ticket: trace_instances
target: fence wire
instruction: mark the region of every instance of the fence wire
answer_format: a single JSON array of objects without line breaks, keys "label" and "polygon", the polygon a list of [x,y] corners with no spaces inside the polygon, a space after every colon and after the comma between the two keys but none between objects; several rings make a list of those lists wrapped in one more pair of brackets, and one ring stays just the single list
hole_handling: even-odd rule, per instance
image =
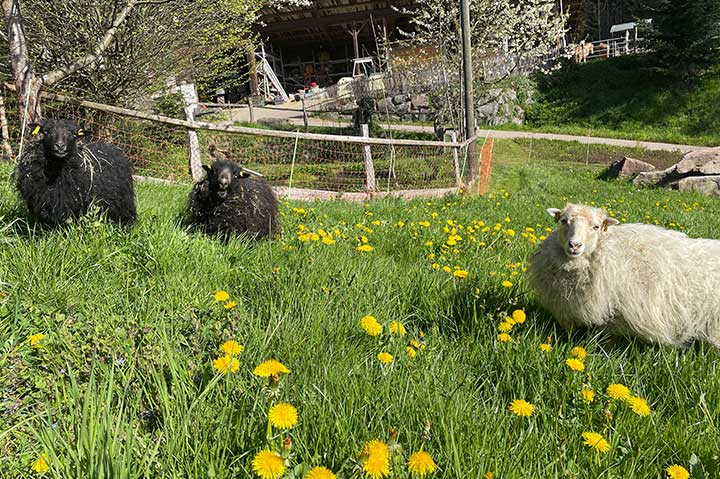
[{"label": "fence wire", "polygon": [[[366,190],[365,156],[367,147],[357,143],[303,138],[299,133],[297,138],[283,138],[267,135],[258,135],[197,129],[202,163],[209,164],[212,160],[208,149],[212,143],[231,160],[263,174],[273,185],[344,192],[361,192]],[[136,118],[79,105],[77,100],[52,98],[43,100],[42,111],[45,118],[72,120],[89,132],[88,141],[100,141],[110,143],[123,149],[133,164],[136,175],[186,182],[192,181],[188,169],[189,151],[188,128],[151,120]],[[371,145],[370,149],[378,191],[394,191],[408,189],[446,188],[455,186],[452,148],[432,145]],[[4,94],[10,144],[13,150],[13,155],[17,155],[20,138],[20,128],[16,96],[14,92],[5,90]],[[10,159],[5,151],[3,159]],[[25,141],[35,141],[26,137]]]}]

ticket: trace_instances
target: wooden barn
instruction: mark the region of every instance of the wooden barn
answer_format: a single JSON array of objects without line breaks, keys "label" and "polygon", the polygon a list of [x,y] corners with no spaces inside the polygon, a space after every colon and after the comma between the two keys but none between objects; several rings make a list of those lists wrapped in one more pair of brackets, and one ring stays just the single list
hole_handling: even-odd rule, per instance
[{"label": "wooden barn", "polygon": [[[263,43],[256,51],[264,50],[264,54],[278,78],[287,91],[294,91],[314,83],[321,87],[332,85],[341,78],[352,76],[356,58],[371,58],[376,68],[384,44],[400,39],[402,31],[411,30],[410,15],[417,3],[411,0],[315,0],[310,7],[283,8],[271,6],[265,7],[261,13],[259,32]],[[367,62],[363,68],[372,67]]]}]

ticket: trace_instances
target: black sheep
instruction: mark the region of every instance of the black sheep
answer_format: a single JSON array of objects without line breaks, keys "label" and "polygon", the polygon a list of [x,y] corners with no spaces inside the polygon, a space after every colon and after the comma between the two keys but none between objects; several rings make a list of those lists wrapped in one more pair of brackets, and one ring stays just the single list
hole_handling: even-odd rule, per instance
[{"label": "black sheep", "polygon": [[274,193],[268,182],[262,178],[248,173],[231,161],[216,159],[211,167],[203,166],[207,174],[206,178],[195,184],[189,196],[188,215],[191,224],[210,234],[219,234],[227,239],[232,235],[247,235],[257,239],[273,235],[280,232],[280,227],[277,219],[278,203]]},{"label": "black sheep", "polygon": [[131,223],[136,217],[136,209],[132,175],[132,166],[124,152],[120,148],[104,143],[81,144],[78,139],[84,136],[84,131],[69,120],[48,120],[31,126],[33,136],[42,135],[42,139],[28,144],[16,167],[15,174],[17,187],[31,214],[52,225],[62,224],[71,218],[76,218],[84,214],[93,202],[109,219],[122,224]]}]

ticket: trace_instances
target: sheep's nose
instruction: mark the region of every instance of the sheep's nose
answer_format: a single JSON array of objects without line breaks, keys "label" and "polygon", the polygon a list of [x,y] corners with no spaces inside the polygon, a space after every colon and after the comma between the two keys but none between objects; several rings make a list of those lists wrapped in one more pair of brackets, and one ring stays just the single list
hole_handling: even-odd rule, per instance
[{"label": "sheep's nose", "polygon": [[582,242],[581,242],[570,240],[569,242],[568,240],[569,247],[572,249],[578,249],[582,247]]}]

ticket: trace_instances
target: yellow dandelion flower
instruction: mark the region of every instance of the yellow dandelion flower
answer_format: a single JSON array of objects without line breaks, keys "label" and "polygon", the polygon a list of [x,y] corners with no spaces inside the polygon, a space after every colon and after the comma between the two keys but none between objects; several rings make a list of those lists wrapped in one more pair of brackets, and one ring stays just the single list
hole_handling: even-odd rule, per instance
[{"label": "yellow dandelion flower", "polygon": [[226,303],[225,302],[224,307],[227,311],[228,310],[235,308],[237,306],[237,302],[235,301],[231,301]]},{"label": "yellow dandelion flower", "polygon": [[273,427],[280,429],[290,429],[296,425],[298,420],[298,414],[295,407],[288,403],[279,403],[270,408],[268,415],[268,420]]},{"label": "yellow dandelion flower", "polygon": [[689,479],[690,475],[688,471],[682,465],[674,464],[667,467],[666,470],[669,479]]},{"label": "yellow dandelion flower", "polygon": [[225,355],[216,359],[212,363],[213,367],[220,373],[236,372],[239,370],[239,361],[235,358],[229,355]]},{"label": "yellow dandelion flower", "polygon": [[589,388],[582,388],[581,393],[583,400],[588,404],[593,402],[594,400],[595,394],[593,390]]},{"label": "yellow dandelion flower", "polygon": [[539,346],[540,350],[546,353],[551,351],[552,350],[552,346],[548,343],[541,343]]},{"label": "yellow dandelion flower", "polygon": [[514,319],[510,316],[506,316],[505,320],[504,321],[513,326],[517,324],[516,323]]},{"label": "yellow dandelion flower", "polygon": [[278,361],[272,359],[264,362],[257,366],[253,371],[253,375],[260,377],[268,377],[284,373],[290,373],[290,370],[284,365]]},{"label": "yellow dandelion flower", "polygon": [[408,345],[405,349],[407,355],[410,359],[414,359],[417,355],[417,350],[409,346]]},{"label": "yellow dandelion flower", "polygon": [[362,453],[365,459],[363,465],[363,469],[368,477],[372,479],[380,479],[384,476],[389,476],[390,472],[390,467],[389,463],[390,453],[388,446],[384,442],[377,440],[373,440],[365,443]]},{"label": "yellow dandelion flower", "polygon": [[401,323],[397,321],[392,321],[390,325],[390,329],[393,334],[402,336],[406,335],[406,330],[405,326]]},{"label": "yellow dandelion flower", "polygon": [[512,341],[512,337],[508,334],[506,333],[502,333],[497,336],[497,340],[504,343],[510,342]]},{"label": "yellow dandelion flower", "polygon": [[278,479],[284,475],[285,471],[285,465],[281,456],[272,450],[266,449],[256,454],[252,462],[253,471],[262,479]]},{"label": "yellow dandelion flower", "polygon": [[374,249],[371,245],[367,244],[363,244],[363,245],[357,247],[356,249],[357,251],[366,252],[370,252],[374,250]]},{"label": "yellow dandelion flower", "polygon": [[234,340],[229,340],[221,344],[220,351],[223,352],[227,355],[232,356],[236,356],[244,351],[244,346],[238,343]]},{"label": "yellow dandelion flower", "polygon": [[631,396],[630,390],[622,384],[616,383],[608,386],[606,391],[609,396],[614,399],[619,400],[628,400]]},{"label": "yellow dandelion flower", "polygon": [[522,310],[517,310],[513,311],[512,316],[513,320],[518,324],[523,324],[526,320],[526,315],[524,311]]},{"label": "yellow dandelion flower", "polygon": [[45,453],[42,453],[38,458],[33,464],[32,469],[34,471],[42,474],[49,470],[49,466],[47,461],[47,457]]},{"label": "yellow dandelion flower", "polygon": [[381,352],[377,354],[377,359],[385,364],[390,364],[393,360],[393,356],[390,354],[386,352]]},{"label": "yellow dandelion flower", "polygon": [[580,372],[584,371],[585,367],[584,363],[581,361],[577,359],[573,358],[568,358],[565,362],[565,363],[571,370],[575,371]]},{"label": "yellow dandelion flower", "polygon": [[336,240],[329,236],[323,236],[322,239],[322,243],[326,244],[327,245],[332,245],[336,244]]},{"label": "yellow dandelion flower", "polygon": [[494,473],[491,471],[487,471],[484,475],[484,479],[494,479]]},{"label": "yellow dandelion flower", "polygon": [[609,451],[610,447],[609,443],[605,440],[601,434],[593,432],[583,432],[582,435],[584,442],[583,444],[589,447],[596,449],[597,451],[605,453]]},{"label": "yellow dandelion flower", "polygon": [[35,333],[37,334],[30,335],[27,339],[28,343],[32,346],[38,348],[43,347],[40,343],[43,339],[47,337],[45,334],[41,333]]},{"label": "yellow dandelion flower", "polygon": [[427,474],[432,474],[436,469],[436,465],[430,454],[424,451],[418,451],[413,453],[408,460],[408,469],[410,473],[416,476],[423,477]]},{"label": "yellow dandelion flower", "polygon": [[375,317],[371,315],[367,315],[361,318],[360,323],[361,327],[365,330],[368,335],[373,336],[377,336],[381,333],[383,328],[381,324],[377,321]]},{"label": "yellow dandelion flower", "polygon": [[651,410],[647,403],[645,399],[639,397],[631,396],[627,401],[631,408],[637,415],[645,417],[650,415]]},{"label": "yellow dandelion flower", "polygon": [[531,416],[534,412],[535,408],[532,404],[524,400],[517,399],[512,401],[509,407],[509,410],[516,415],[522,417],[527,417]]},{"label": "yellow dandelion flower", "polygon": [[453,272],[453,276],[459,278],[459,279],[463,279],[467,278],[469,273],[467,271],[463,270],[456,270]]},{"label": "yellow dandelion flower", "polygon": [[587,355],[587,351],[582,347],[581,346],[577,346],[573,348],[572,348],[570,352],[570,356],[577,359],[581,361],[584,360]]},{"label": "yellow dandelion flower", "polygon": [[305,479],[336,479],[336,475],[332,471],[325,467],[321,466],[316,466],[309,471],[305,477]]},{"label": "yellow dandelion flower", "polygon": [[226,291],[222,290],[221,290],[214,292],[214,299],[219,302],[227,301],[229,299],[229,295]]},{"label": "yellow dandelion flower", "polygon": [[512,287],[513,285],[513,283],[507,280],[505,280],[501,283],[503,287],[508,288]]},{"label": "yellow dandelion flower", "polygon": [[513,326],[512,324],[506,321],[502,321],[498,327],[499,331],[503,332],[504,333],[510,332],[512,330]]},{"label": "yellow dandelion flower", "polygon": [[452,269],[448,266],[443,266],[443,271],[447,273],[451,273],[452,271]]}]

